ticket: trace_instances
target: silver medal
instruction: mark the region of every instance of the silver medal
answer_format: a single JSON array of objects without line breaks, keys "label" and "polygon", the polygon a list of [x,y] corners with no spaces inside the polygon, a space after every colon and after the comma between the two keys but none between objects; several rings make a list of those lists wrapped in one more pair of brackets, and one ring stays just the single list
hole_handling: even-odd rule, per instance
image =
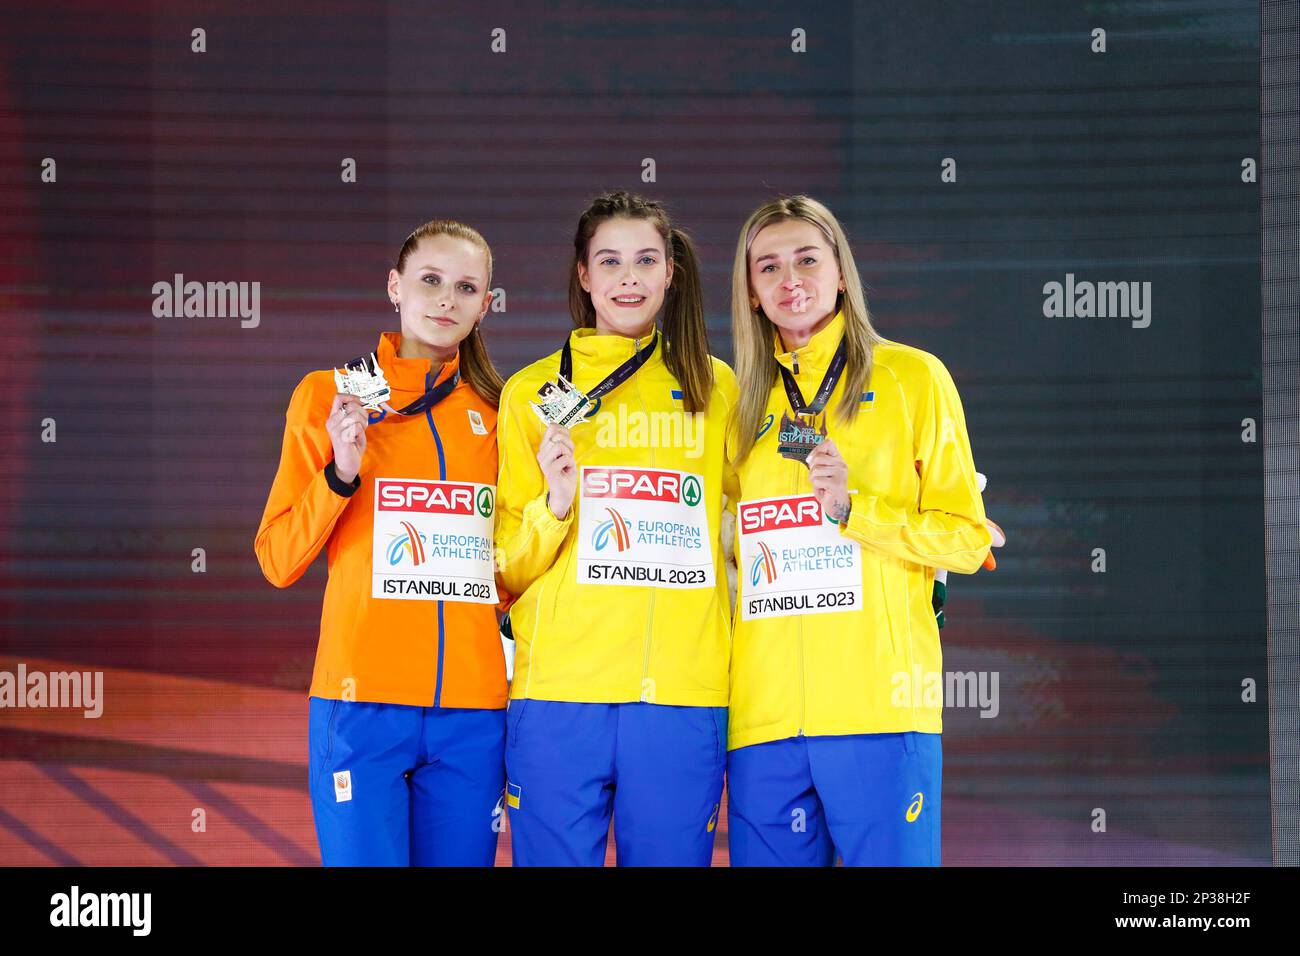
[{"label": "silver medal", "polygon": [[357,397],[364,408],[373,411],[380,410],[380,406],[391,398],[391,389],[378,362],[375,352],[347,363],[342,369],[334,368],[334,375],[336,386],[339,392]]},{"label": "silver medal", "polygon": [[538,401],[529,403],[533,410],[546,425],[559,424],[567,428],[571,428],[585,421],[593,403],[589,397],[578,389],[562,375],[558,375],[558,382],[546,382],[537,391]]}]

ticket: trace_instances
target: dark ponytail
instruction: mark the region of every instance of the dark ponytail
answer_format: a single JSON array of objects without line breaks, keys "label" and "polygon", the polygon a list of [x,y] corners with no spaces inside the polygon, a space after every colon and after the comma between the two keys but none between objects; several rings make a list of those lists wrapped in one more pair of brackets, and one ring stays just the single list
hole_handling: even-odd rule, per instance
[{"label": "dark ponytail", "polygon": [[674,264],[673,279],[666,292],[663,326],[667,364],[682,387],[684,408],[689,412],[701,411],[707,406],[708,396],[713,386],[713,374],[702,301],[701,270],[693,243],[683,230],[671,227],[668,242]]}]

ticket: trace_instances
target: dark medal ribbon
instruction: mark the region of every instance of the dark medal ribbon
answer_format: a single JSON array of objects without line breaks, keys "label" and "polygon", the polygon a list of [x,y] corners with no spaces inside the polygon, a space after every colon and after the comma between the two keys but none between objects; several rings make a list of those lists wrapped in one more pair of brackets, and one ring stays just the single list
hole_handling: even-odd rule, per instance
[{"label": "dark medal ribbon", "polygon": [[[659,334],[656,330],[649,344],[638,351],[629,359],[623,363],[591,390],[585,393],[588,398],[595,400],[607,394],[628,380],[649,358],[658,344]],[[559,374],[569,382],[573,383],[572,360],[570,340],[566,337],[561,356]]]},{"label": "dark medal ribbon", "polygon": [[803,395],[791,371],[781,364],[780,370],[791,409],[797,415],[815,416],[823,411],[846,366],[847,358],[846,338],[842,337],[826,373],[811,404],[805,404]]},{"label": "dark medal ribbon", "polygon": [[[846,339],[842,337],[825,375],[812,402],[806,403],[793,374],[782,365],[780,369],[789,404],[794,414],[793,418],[783,413],[776,452],[782,457],[800,462],[806,465],[812,450],[828,437],[824,415],[819,430],[816,422],[825,408],[846,366],[847,356]],[[794,371],[798,372],[798,358],[795,350],[793,358]]]},{"label": "dark medal ribbon", "polygon": [[[401,415],[417,415],[435,406],[450,394],[460,381],[459,367],[450,377],[433,387],[428,387],[423,396],[396,412]],[[426,377],[426,386],[436,373],[430,372]]]},{"label": "dark medal ribbon", "polygon": [[[450,377],[436,385],[430,386],[430,382],[438,374],[432,371],[426,374],[426,391],[422,396],[403,408],[395,410],[396,414],[406,416],[418,415],[434,407],[450,394],[460,381],[460,371],[458,367]],[[350,362],[347,367],[360,365],[373,373],[368,356],[363,356]],[[388,412],[382,409],[377,412],[369,412],[368,419],[371,424],[381,421],[387,416]]]}]

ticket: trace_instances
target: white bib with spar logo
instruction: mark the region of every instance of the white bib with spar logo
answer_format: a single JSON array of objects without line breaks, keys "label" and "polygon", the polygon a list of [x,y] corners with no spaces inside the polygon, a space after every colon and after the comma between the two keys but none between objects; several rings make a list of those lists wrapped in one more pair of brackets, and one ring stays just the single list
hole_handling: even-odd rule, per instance
[{"label": "white bib with spar logo", "polygon": [[862,567],[859,544],[841,534],[837,523],[825,518],[815,495],[809,494],[740,502],[739,513],[742,620],[761,618],[861,610],[862,604]]},{"label": "white bib with spar logo", "polygon": [[493,526],[495,507],[495,486],[475,483],[404,479],[378,478],[375,482],[375,505],[373,531],[372,598],[439,600],[497,604],[493,563]]},{"label": "white bib with spar logo", "polygon": [[640,585],[669,588],[702,588],[715,586],[714,560],[701,475],[669,469],[582,466],[580,478],[577,578],[578,583],[613,585]]}]

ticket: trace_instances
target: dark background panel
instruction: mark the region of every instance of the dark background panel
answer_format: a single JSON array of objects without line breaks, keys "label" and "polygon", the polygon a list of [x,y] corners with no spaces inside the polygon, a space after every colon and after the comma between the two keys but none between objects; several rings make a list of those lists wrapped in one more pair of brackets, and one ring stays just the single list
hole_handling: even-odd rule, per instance
[{"label": "dark background panel", "polygon": [[[319,622],[323,559],[292,589],[277,591],[262,579],[250,547],[277,461],[286,401],[301,375],[371,349],[380,330],[394,327],[384,282],[404,236],[430,217],[462,218],[489,238],[508,307],[484,325],[492,355],[505,375],[557,347],[566,329],[566,274],[576,218],[595,191],[628,187],[660,199],[699,243],[713,351],[730,360],[729,283],[737,230],[751,209],[779,192],[808,192],[830,205],[849,233],[879,331],[940,356],[960,388],[989,515],[1009,533],[995,572],[952,577],[944,644],[947,669],[998,675],[999,715],[952,707],[945,716],[945,860],[950,863],[1266,863],[1270,859],[1261,445],[1242,442],[1242,419],[1261,420],[1258,194],[1239,169],[1259,148],[1258,6],[1188,0],[1159,3],[502,4],[44,5],[7,16],[0,63],[0,307],[5,375],[1,665],[105,670],[106,716],[96,721],[38,712],[0,712],[0,862],[301,862],[316,858],[305,787],[306,692]],[[237,318],[154,318],[151,287],[178,272],[188,280],[260,282],[261,323],[244,329]],[[1044,284],[1077,280],[1151,283],[1151,320],[1044,317]],[[42,158],[58,160],[58,183],[40,182]],[[793,28],[807,30],[807,54],[789,52]],[[344,157],[357,160],[358,183],[339,182]],[[1090,52],[1090,31],[1105,28],[1109,52]],[[194,808],[211,811],[206,834],[190,828]],[[493,28],[506,29],[507,53],[489,52]],[[207,53],[190,52],[193,28],[207,30]],[[642,158],[656,159],[657,183],[641,182]],[[58,442],[40,441],[42,419],[56,419]],[[1261,685],[1256,704],[1241,701],[1245,678]],[[207,572],[191,572],[194,547],[206,548]],[[957,161],[957,182],[939,180],[946,158]],[[1106,573],[1091,570],[1095,548],[1106,550]],[[1092,831],[1094,809],[1106,810],[1107,832]]]}]

